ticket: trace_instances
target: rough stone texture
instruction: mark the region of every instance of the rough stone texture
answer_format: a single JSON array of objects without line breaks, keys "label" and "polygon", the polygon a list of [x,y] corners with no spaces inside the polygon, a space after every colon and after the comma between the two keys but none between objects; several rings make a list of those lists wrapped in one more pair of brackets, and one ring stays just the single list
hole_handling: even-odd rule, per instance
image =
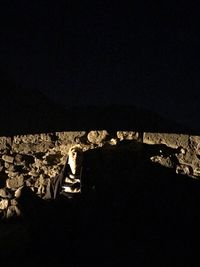
[{"label": "rough stone texture", "polygon": [[7,188],[11,188],[16,189],[20,187],[24,184],[24,176],[22,175],[18,175],[20,176],[17,176],[13,178],[9,179],[11,178],[7,179],[6,183],[7,187]]},{"label": "rough stone texture", "polygon": [[200,153],[200,136],[190,136],[189,139],[189,146],[191,150],[195,150],[196,154],[199,155]]},{"label": "rough stone texture", "polygon": [[162,156],[154,156],[150,158],[152,162],[158,163],[163,166],[170,168],[174,168],[175,163],[174,163],[172,158],[170,157],[166,157],[166,158]]},{"label": "rough stone texture", "polygon": [[47,133],[8,137],[0,137],[0,213],[8,217],[17,216],[21,214],[16,200],[16,195],[18,191],[24,184],[28,186],[40,197],[44,197],[48,184],[52,178],[59,174],[66,160],[68,152],[71,146],[75,144],[80,144],[84,151],[101,147],[106,149],[110,149],[124,142],[130,149],[135,151],[139,154],[145,144],[154,147],[154,145],[161,146],[160,150],[153,155],[149,156],[149,160],[157,164],[174,169],[174,172],[184,174],[196,179],[200,179],[200,137],[180,134],[152,133],[140,133],[132,131],[117,131],[111,133],[105,130],[99,131],[94,130],[92,131],[84,131]]},{"label": "rough stone texture", "polygon": [[1,200],[0,201],[0,209],[3,210],[7,209],[8,208],[8,204],[9,204],[7,199],[3,199]]},{"label": "rough stone texture", "polygon": [[117,133],[117,137],[121,140],[138,140],[139,136],[139,133],[138,132],[128,131],[118,131]]},{"label": "rough stone texture", "polygon": [[99,144],[106,140],[107,136],[109,135],[107,131],[105,130],[101,131],[90,131],[87,136],[89,142],[93,144]]},{"label": "rough stone texture", "polygon": [[1,137],[0,140],[0,150],[4,150],[10,147],[12,142],[10,137]]},{"label": "rough stone texture", "polygon": [[3,198],[11,198],[12,195],[5,189],[0,189],[0,197]]},{"label": "rough stone texture", "polygon": [[58,142],[64,144],[70,144],[78,142],[80,142],[80,141],[86,134],[86,132],[84,131],[76,131],[72,132],[57,132],[55,135],[56,139],[58,139]]},{"label": "rough stone texture", "polygon": [[151,144],[164,144],[173,148],[183,147],[184,148],[188,147],[189,143],[189,137],[188,135],[178,134],[171,134],[153,133],[144,133],[143,140],[144,143]]},{"label": "rough stone texture", "polygon": [[[144,140],[143,138],[144,143],[151,144],[164,144],[171,148],[177,149],[177,152],[173,155],[176,162],[174,166],[176,170],[176,172],[190,176],[194,178],[196,178],[200,177],[200,159],[199,155],[200,143],[200,137],[198,136],[192,136],[180,134],[180,135],[176,134],[172,134],[152,133],[144,133]],[[169,164],[163,164],[166,166]],[[161,161],[160,164],[162,164]]]},{"label": "rough stone texture", "polygon": [[7,155],[3,155],[2,158],[5,162],[9,163],[13,163],[14,159],[14,157]]}]

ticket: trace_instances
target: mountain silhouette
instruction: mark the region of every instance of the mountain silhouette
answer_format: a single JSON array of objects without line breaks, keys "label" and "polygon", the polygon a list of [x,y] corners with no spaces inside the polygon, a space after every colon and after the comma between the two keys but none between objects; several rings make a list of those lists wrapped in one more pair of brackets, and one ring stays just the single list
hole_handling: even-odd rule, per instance
[{"label": "mountain silhouette", "polygon": [[1,126],[0,133],[2,135],[7,135],[24,134],[31,133],[44,132],[52,130],[57,128],[56,125],[58,125],[59,118],[61,117],[63,112],[62,108],[46,98],[42,93],[37,90],[26,89],[22,87],[18,86],[7,76],[0,74],[0,86],[1,90],[0,103],[0,122]]},{"label": "mountain silhouette", "polygon": [[104,129],[111,130],[125,130],[157,132],[164,132],[189,133],[191,130],[179,124],[150,111],[126,105],[88,106],[74,106],[70,103],[69,108],[66,108],[62,105],[60,105],[47,97],[39,90],[33,90],[16,85],[9,76],[1,72],[0,75],[0,86],[1,90],[0,99],[0,135],[8,135],[6,136],[21,134],[62,131],[89,130],[93,129],[98,130]]}]

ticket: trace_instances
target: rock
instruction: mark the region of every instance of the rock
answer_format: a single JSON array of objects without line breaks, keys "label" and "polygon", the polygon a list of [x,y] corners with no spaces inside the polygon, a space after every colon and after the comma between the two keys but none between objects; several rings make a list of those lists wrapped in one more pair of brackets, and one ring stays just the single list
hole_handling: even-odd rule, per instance
[{"label": "rock", "polygon": [[8,148],[8,146],[11,146],[12,140],[11,142],[11,137],[1,137],[0,140],[0,150],[3,150]]},{"label": "rock", "polygon": [[48,175],[50,167],[49,167],[45,165],[44,164],[41,168],[43,174],[44,173],[46,175]]},{"label": "rock", "polygon": [[195,162],[198,162],[199,161],[194,152],[195,151],[189,150],[188,150],[184,153],[186,154],[178,154],[177,157],[180,163],[183,164],[192,164],[190,165],[194,164],[195,166]]},{"label": "rock", "polygon": [[18,188],[22,186],[23,186],[24,182],[24,178],[23,175],[20,175],[13,178],[9,179],[6,180],[6,184],[8,188],[12,188],[13,189]]},{"label": "rock", "polygon": [[50,142],[51,140],[51,138],[52,134],[47,134],[43,133],[41,134],[37,134],[31,135],[33,134],[23,135],[18,135],[14,136],[13,141],[14,144],[26,143],[37,144],[35,143],[46,142]]},{"label": "rock", "polygon": [[7,199],[3,199],[1,200],[0,201],[0,209],[3,210],[7,209],[9,202]]},{"label": "rock", "polygon": [[93,144],[99,144],[106,140],[107,136],[109,135],[107,131],[105,130],[101,130],[103,131],[90,131],[87,136],[88,141]]},{"label": "rock", "polygon": [[186,149],[181,148],[180,151],[181,154],[184,155],[186,154]]},{"label": "rock", "polygon": [[189,135],[177,134],[173,134],[155,133],[149,133],[145,132],[143,136],[143,142],[147,144],[164,144],[170,147],[175,148],[181,147],[183,148],[187,148],[189,144]]},{"label": "rock", "polygon": [[23,160],[23,156],[20,154],[16,154],[14,161],[15,165],[25,165],[25,161]]},{"label": "rock", "polygon": [[37,169],[38,169],[38,170],[42,168],[43,164],[43,161],[39,159],[35,158],[34,161],[35,161],[33,165],[32,166]]},{"label": "rock", "polygon": [[113,145],[117,145],[118,141],[116,138],[112,138],[109,142],[109,144],[115,146]]},{"label": "rock", "polygon": [[62,166],[55,166],[52,168],[48,168],[48,171],[47,176],[51,177],[52,178],[56,176],[60,173],[62,168],[60,167]]},{"label": "rock", "polygon": [[118,131],[117,133],[117,137],[121,140],[137,140],[139,138],[139,134],[138,132],[130,131]]},{"label": "rock", "polygon": [[41,152],[46,153],[46,152],[54,147],[54,143],[52,142],[42,142],[40,143],[35,145],[31,147],[31,152],[39,153]]},{"label": "rock", "polygon": [[19,187],[15,192],[15,197],[18,198],[21,196],[21,191],[22,193],[23,186]]},{"label": "rock", "polygon": [[188,165],[185,165],[181,164],[183,165],[178,165],[176,168],[176,173],[178,174],[189,175],[187,176],[193,175],[193,171],[192,167]]},{"label": "rock", "polygon": [[2,158],[5,162],[9,163],[13,163],[14,161],[14,157],[12,156],[7,155],[3,155]]},{"label": "rock", "polygon": [[151,156],[151,161],[157,163],[162,164],[160,165],[164,166],[168,168],[174,168],[175,166],[175,164],[171,158],[172,157],[166,157],[166,158],[162,156],[153,156],[152,158]]},{"label": "rock", "polygon": [[4,165],[6,169],[8,169],[10,165],[8,162],[4,162],[6,163]]},{"label": "rock", "polygon": [[7,169],[8,171],[15,172],[16,170],[16,166],[13,164],[9,164],[8,168]]},{"label": "rock", "polygon": [[13,140],[13,144],[20,144],[22,141],[19,135],[15,135],[17,136],[14,136]]},{"label": "rock", "polygon": [[0,189],[0,197],[5,198],[11,198],[12,196],[9,192],[8,193],[6,189]]},{"label": "rock", "polygon": [[193,171],[193,175],[198,176],[200,176],[200,168],[195,168]]},{"label": "rock", "polygon": [[30,134],[28,135],[24,135],[20,136],[21,142],[27,144],[25,143],[31,144],[32,143],[33,144],[38,142],[38,135],[34,135]]},{"label": "rock", "polygon": [[38,177],[39,175],[39,173],[33,170],[31,170],[28,174],[33,177]]},{"label": "rock", "polygon": [[19,173],[17,172],[7,171],[6,169],[5,173],[7,173],[8,177],[13,178],[19,175]]},{"label": "rock", "polygon": [[40,139],[38,140],[45,142],[51,142],[52,140],[53,134],[41,134],[39,135]]},{"label": "rock", "polygon": [[86,135],[86,132],[84,131],[71,131],[66,132],[57,132],[56,135],[57,139],[61,142],[63,143],[61,144],[70,144],[75,143]]},{"label": "rock", "polygon": [[31,153],[31,152],[33,148],[32,149],[32,144],[26,143],[18,143],[20,144],[13,143],[12,147],[14,152],[17,153],[21,153],[26,154]]},{"label": "rock", "polygon": [[200,154],[200,136],[190,136],[189,141],[190,139],[190,144],[191,148],[195,149],[197,152],[198,153]]}]

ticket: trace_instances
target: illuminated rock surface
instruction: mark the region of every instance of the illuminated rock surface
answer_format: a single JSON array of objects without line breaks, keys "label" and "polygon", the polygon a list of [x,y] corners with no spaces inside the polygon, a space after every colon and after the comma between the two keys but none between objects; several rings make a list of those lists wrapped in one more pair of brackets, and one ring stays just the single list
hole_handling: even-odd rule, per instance
[{"label": "illuminated rock surface", "polygon": [[[199,137],[181,134],[143,133],[127,131],[122,131],[110,132],[105,130],[103,131],[62,132],[25,135],[17,135],[12,137],[0,137],[0,161],[1,165],[0,174],[1,200],[8,199],[15,199],[15,191],[20,187],[25,185],[31,188],[35,194],[42,198],[45,196],[47,186],[52,179],[61,172],[66,160],[69,148],[75,144],[80,144],[85,154],[89,151],[98,151],[100,148],[110,160],[112,165],[112,155],[109,156],[110,151],[116,151],[126,150],[138,157],[142,161],[145,159],[154,164],[160,165],[172,169],[174,173],[184,174],[192,178],[199,179],[200,173],[200,167],[199,148],[198,143]],[[2,217],[6,212],[7,207],[1,209]],[[131,160],[131,156],[126,160]],[[99,163],[101,166],[101,159]]]},{"label": "illuminated rock surface", "polygon": [[[61,267],[64,261],[59,255],[67,255],[68,266],[106,266],[110,265],[120,266],[134,263],[143,266],[148,257],[148,266],[160,265],[164,257],[169,262],[173,259],[184,262],[189,253],[194,254],[193,246],[188,247],[188,242],[193,242],[199,238],[198,228],[200,221],[199,212],[200,192],[198,147],[198,137],[192,136],[178,136],[155,134],[120,133],[116,132],[108,133],[107,138],[99,142],[90,142],[87,137],[94,134],[86,131],[83,133],[77,132],[70,133],[64,132],[28,136],[16,136],[11,139],[3,137],[1,153],[1,187],[0,191],[1,207],[1,216],[10,219],[1,221],[0,228],[2,262],[12,264],[23,252],[22,264],[33,266],[53,266],[57,264]],[[84,150],[83,173],[83,180],[84,190],[80,197],[70,201],[66,200],[50,201],[43,200],[49,181],[60,172],[66,159],[69,148],[78,142]],[[17,187],[21,186],[22,181],[25,186],[23,190],[22,198],[16,198]],[[26,187],[32,189],[26,192]],[[7,139],[9,144],[6,149]],[[144,143],[148,139],[148,144]]]}]

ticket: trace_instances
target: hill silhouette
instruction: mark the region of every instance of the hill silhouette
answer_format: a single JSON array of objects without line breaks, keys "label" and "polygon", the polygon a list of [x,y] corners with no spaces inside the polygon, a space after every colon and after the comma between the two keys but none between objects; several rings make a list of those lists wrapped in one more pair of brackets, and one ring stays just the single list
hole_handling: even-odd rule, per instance
[{"label": "hill silhouette", "polygon": [[[54,126],[56,130],[56,125],[59,125],[58,121],[61,116],[63,111],[62,108],[51,102],[41,93],[36,90],[25,89],[25,88],[18,86],[7,76],[1,74],[0,79],[1,96],[0,99],[0,122],[1,126],[0,133],[2,135],[10,135],[32,133],[42,132],[47,131],[54,128]],[[57,118],[57,120],[53,121]]]},{"label": "hill silhouette", "polygon": [[133,106],[119,105],[95,106],[73,106],[70,102],[69,109],[57,104],[44,95],[38,90],[33,90],[24,88],[17,85],[7,76],[0,72],[0,87],[1,91],[0,100],[0,135],[10,135],[25,134],[47,132],[63,131],[88,130],[92,129],[123,130],[143,131],[156,132],[169,132],[184,133],[195,132],[171,120],[161,116],[148,110],[141,109]]}]

